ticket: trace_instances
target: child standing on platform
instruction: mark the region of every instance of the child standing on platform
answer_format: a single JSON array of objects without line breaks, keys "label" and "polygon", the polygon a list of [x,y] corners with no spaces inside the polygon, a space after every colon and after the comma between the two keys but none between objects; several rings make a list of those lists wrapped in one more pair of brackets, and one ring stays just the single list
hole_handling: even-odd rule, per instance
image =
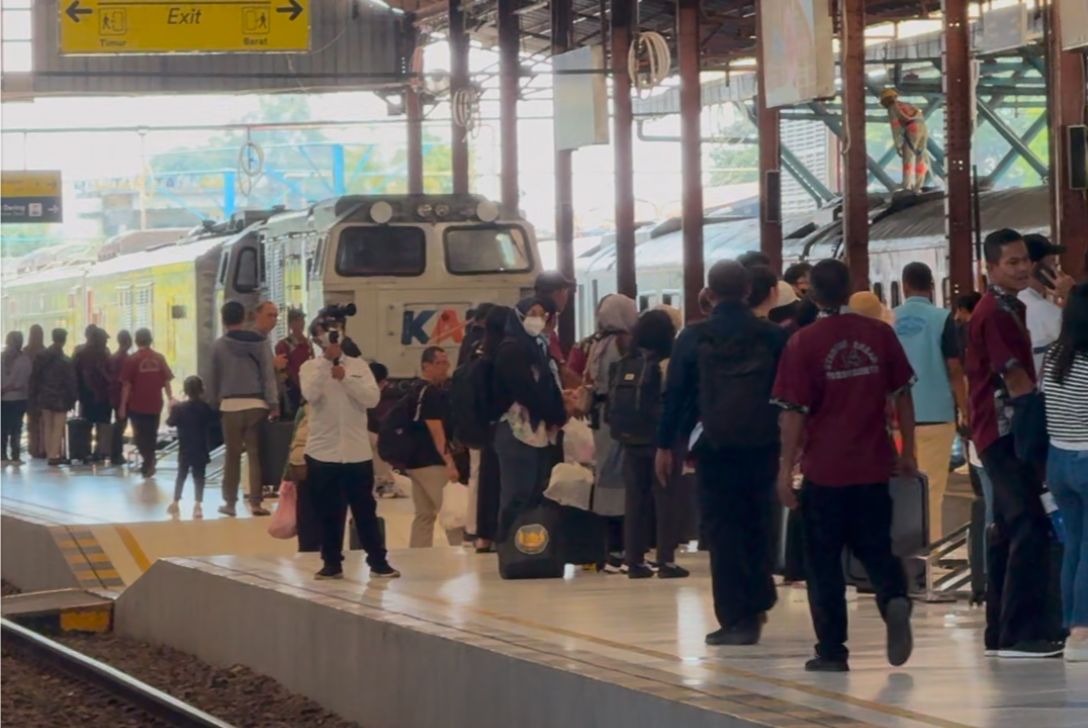
[{"label": "child standing on platform", "polygon": [[178,469],[173,500],[167,510],[171,516],[179,515],[179,504],[188,474],[192,473],[195,489],[195,501],[192,518],[203,518],[202,504],[205,481],[205,469],[209,460],[208,433],[217,415],[203,399],[205,385],[199,376],[189,376],[184,383],[184,390],[187,400],[172,407],[166,424],[177,428],[179,447]]}]

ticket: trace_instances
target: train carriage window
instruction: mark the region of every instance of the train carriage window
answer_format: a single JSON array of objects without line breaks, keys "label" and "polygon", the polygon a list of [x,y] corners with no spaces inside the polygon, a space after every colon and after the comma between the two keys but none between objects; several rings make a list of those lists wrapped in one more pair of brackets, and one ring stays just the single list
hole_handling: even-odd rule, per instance
[{"label": "train carriage window", "polygon": [[639,295],[638,306],[639,312],[643,312],[651,308],[653,299],[652,295],[644,295]]},{"label": "train carriage window", "polygon": [[881,302],[881,303],[885,303],[885,298],[883,286],[882,282],[877,282],[873,283],[872,288],[873,292]]},{"label": "train carriage window", "polygon": [[224,285],[227,279],[228,266],[229,262],[229,248],[222,252],[219,271],[217,278],[219,284]]},{"label": "train carriage window", "polygon": [[426,237],[422,228],[407,226],[355,226],[342,229],[336,251],[336,272],[342,276],[418,276],[424,272],[426,259],[425,247]]},{"label": "train carriage window", "polygon": [[450,273],[457,275],[521,272],[531,271],[532,262],[524,233],[517,227],[458,227],[447,229],[444,236],[447,268]]},{"label": "train carriage window", "polygon": [[249,247],[243,247],[239,252],[234,275],[234,288],[241,293],[249,293],[257,290],[260,284],[259,265],[259,259],[256,249]]},{"label": "train carriage window", "polygon": [[901,298],[900,285],[898,281],[893,281],[891,284],[891,307],[893,308],[897,307],[902,303]]}]

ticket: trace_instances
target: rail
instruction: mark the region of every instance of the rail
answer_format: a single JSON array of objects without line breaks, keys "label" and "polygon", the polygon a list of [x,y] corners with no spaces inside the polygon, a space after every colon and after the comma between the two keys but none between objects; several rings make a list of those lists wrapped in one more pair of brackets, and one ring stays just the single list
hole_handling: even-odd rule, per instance
[{"label": "rail", "polygon": [[35,657],[47,660],[74,678],[115,695],[126,702],[136,706],[144,712],[173,726],[204,728],[232,728],[232,724],[220,720],[115,668],[62,645],[7,619],[0,619],[0,627],[7,646],[14,644],[30,653]]}]

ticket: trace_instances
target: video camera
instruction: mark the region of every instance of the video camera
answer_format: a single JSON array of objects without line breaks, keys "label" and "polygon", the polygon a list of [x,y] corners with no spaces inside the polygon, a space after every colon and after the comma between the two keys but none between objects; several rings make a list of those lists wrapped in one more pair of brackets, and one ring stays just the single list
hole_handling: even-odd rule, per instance
[{"label": "video camera", "polygon": [[330,304],[319,311],[313,325],[322,327],[329,332],[329,343],[339,343],[340,330],[348,317],[352,317],[358,312],[354,303],[347,304]]}]

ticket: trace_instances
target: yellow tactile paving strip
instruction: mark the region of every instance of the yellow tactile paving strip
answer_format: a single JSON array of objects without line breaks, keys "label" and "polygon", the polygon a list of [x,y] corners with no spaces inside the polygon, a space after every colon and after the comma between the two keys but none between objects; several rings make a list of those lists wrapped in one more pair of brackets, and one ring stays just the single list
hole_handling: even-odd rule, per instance
[{"label": "yellow tactile paving strip", "polygon": [[[679,674],[583,650],[570,650],[517,632],[501,630],[479,622],[461,621],[455,626],[424,617],[418,610],[408,611],[413,601],[470,611],[482,617],[641,655],[649,661],[679,663],[680,656],[556,627],[494,611],[450,602],[441,598],[383,592],[378,599],[360,593],[350,579],[344,579],[343,597],[327,586],[320,590],[274,580],[263,573],[181,558],[177,562],[262,588],[269,588],[335,608],[357,611],[360,606],[377,613],[376,618],[459,640],[516,657],[579,673],[590,679],[605,680],[632,689],[773,728],[876,728],[872,723],[736,687],[716,684],[697,689],[683,684]],[[965,724],[867,700],[803,683],[708,662],[700,666],[709,671],[762,683],[827,699],[934,728],[971,728]],[[403,610],[389,608],[398,601]]]},{"label": "yellow tactile paving strip", "polygon": [[80,586],[84,588],[109,589],[123,589],[125,584],[109,557],[89,528],[78,526],[51,526],[49,532]]}]

